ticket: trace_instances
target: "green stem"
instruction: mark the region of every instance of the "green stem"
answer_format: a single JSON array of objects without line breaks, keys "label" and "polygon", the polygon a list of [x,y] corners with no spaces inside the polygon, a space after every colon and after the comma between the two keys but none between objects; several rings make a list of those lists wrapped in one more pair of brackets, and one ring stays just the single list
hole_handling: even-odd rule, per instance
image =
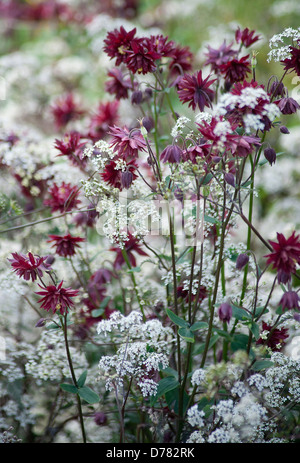
[{"label": "green stem", "polygon": [[129,271],[134,288],[139,305],[141,312],[143,316],[143,320],[145,323],[146,319],[144,311],[143,306],[141,303],[141,299],[138,290],[135,278],[133,271],[133,269],[130,263],[126,250],[123,247],[122,252],[122,254]]}]

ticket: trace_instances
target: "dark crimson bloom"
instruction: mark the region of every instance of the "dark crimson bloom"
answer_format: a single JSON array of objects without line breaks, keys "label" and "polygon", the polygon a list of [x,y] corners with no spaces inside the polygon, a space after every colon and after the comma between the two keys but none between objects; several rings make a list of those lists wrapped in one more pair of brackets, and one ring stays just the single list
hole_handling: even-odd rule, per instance
[{"label": "dark crimson bloom", "polygon": [[160,160],[164,162],[175,163],[177,163],[181,161],[183,156],[183,151],[179,146],[175,144],[171,144],[166,147],[162,152],[160,156]]},{"label": "dark crimson bloom", "polygon": [[[106,164],[104,170],[101,174],[102,179],[107,183],[113,187],[118,188],[121,192],[123,188],[128,189],[132,183],[132,181],[137,178],[137,174],[135,173],[137,166],[133,160],[127,163],[127,167],[125,171],[116,168],[117,166],[115,160],[111,160],[110,162]],[[128,175],[131,175],[129,180]],[[124,178],[124,173],[126,175]]]},{"label": "dark crimson bloom", "polygon": [[285,339],[286,340],[289,336],[287,328],[277,329],[279,328],[274,328],[270,325],[263,321],[262,324],[262,328],[263,332],[269,332],[269,333],[265,339],[265,336],[258,339],[257,344],[262,345],[266,345],[273,351],[277,352],[281,351],[286,343]]},{"label": "dark crimson bloom", "polygon": [[232,315],[232,307],[230,304],[226,303],[222,303],[219,308],[218,310],[218,314],[221,321],[226,322],[228,323],[231,319]]},{"label": "dark crimson bloom", "polygon": [[211,145],[209,143],[201,142],[199,143],[201,144],[194,145],[194,144],[184,149],[182,153],[183,161],[190,161],[194,164],[198,164],[196,163],[201,159],[206,161],[206,163],[210,163],[212,160],[211,156],[209,156],[210,150]]},{"label": "dark crimson bloom", "polygon": [[72,164],[82,166],[86,165],[86,160],[84,154],[83,155],[84,148],[86,144],[85,142],[81,142],[81,134],[75,131],[70,132],[72,133],[67,133],[62,140],[55,139],[55,148],[61,153],[57,156],[67,156]]},{"label": "dark crimson bloom", "polygon": [[155,36],[151,35],[150,40],[153,46],[153,49],[162,57],[169,57],[173,55],[174,55],[175,50],[176,46],[174,41],[168,41],[168,37],[164,37],[164,36],[160,34]]},{"label": "dark crimson bloom", "polygon": [[198,105],[200,111],[203,111],[205,106],[210,107],[212,106],[212,102],[215,92],[209,87],[214,83],[216,79],[210,80],[210,75],[204,79],[202,77],[202,71],[200,70],[192,75],[186,74],[181,78],[178,84],[178,95],[180,100],[184,103],[189,103],[188,107],[189,105],[194,111]]},{"label": "dark crimson bloom", "polygon": [[258,137],[244,135],[242,136],[237,135],[235,138],[236,139],[232,138],[231,145],[231,151],[234,157],[235,156],[242,157],[246,157],[253,151],[254,147],[259,146],[260,146],[260,138]]},{"label": "dark crimson bloom", "polygon": [[300,107],[297,101],[294,99],[290,97],[284,97],[280,99],[273,102],[279,107],[279,108],[282,114],[292,114],[296,112]]},{"label": "dark crimson bloom", "polygon": [[48,256],[44,257],[34,256],[30,251],[27,256],[22,254],[12,253],[13,259],[8,259],[9,263],[10,262],[14,272],[18,275],[19,278],[24,278],[24,280],[30,280],[35,281],[38,276],[42,277],[44,271],[49,271],[52,267],[46,261]]},{"label": "dark crimson bloom", "polygon": [[217,73],[220,69],[220,66],[227,63],[233,56],[237,54],[237,51],[236,51],[230,47],[232,47],[232,43],[226,46],[226,42],[225,39],[223,43],[218,49],[214,49],[208,45],[208,52],[204,54],[207,56],[207,60],[205,61],[204,65],[210,65],[212,71]]},{"label": "dark crimson bloom", "polygon": [[70,288],[62,288],[63,280],[56,286],[52,285],[45,287],[39,285],[43,290],[35,293],[42,296],[44,296],[37,302],[42,303],[40,307],[47,311],[53,310],[51,311],[54,313],[59,310],[61,314],[68,312],[68,308],[73,307],[74,303],[71,298],[77,296],[79,292],[78,290],[73,290]]},{"label": "dark crimson bloom", "polygon": [[129,130],[127,126],[122,127],[115,126],[110,128],[110,132],[109,133],[112,137],[111,144],[110,142],[111,147],[114,147],[114,151],[118,153],[118,155],[124,157],[124,158],[129,157],[134,158],[138,157],[138,151],[146,151],[147,145],[145,139],[141,133],[140,129],[135,129]]},{"label": "dark crimson bloom", "polygon": [[106,136],[110,126],[114,125],[118,120],[119,116],[118,115],[119,106],[120,102],[116,100],[112,102],[100,103],[95,113],[91,117],[88,136],[90,138],[94,141],[97,141],[102,138]]},{"label": "dark crimson bloom", "polygon": [[161,58],[161,54],[155,50],[153,42],[147,37],[141,38],[136,38],[131,41],[131,48],[127,50],[126,55],[126,60],[125,62],[129,70],[133,73],[146,74],[150,72],[155,72],[157,67],[155,61]]},{"label": "dark crimson bloom", "polygon": [[291,278],[291,274],[296,271],[296,265],[300,263],[300,235],[295,235],[295,230],[287,240],[282,233],[277,233],[277,238],[278,242],[270,241],[274,251],[266,256],[267,258],[267,264],[272,264],[273,268],[277,270],[277,278],[279,283],[287,283]]},{"label": "dark crimson bloom", "polygon": [[194,55],[193,54],[188,46],[183,47],[177,44],[173,49],[170,56],[171,60],[168,67],[172,78],[183,75],[183,74],[188,72],[192,70],[193,63],[194,59]]},{"label": "dark crimson bloom", "polygon": [[78,188],[68,183],[63,182],[59,187],[55,182],[49,192],[51,197],[45,200],[44,201],[44,205],[51,207],[52,212],[60,211],[61,213],[72,210],[74,207],[75,209],[80,202],[78,198],[79,192]]},{"label": "dark crimson bloom", "polygon": [[84,112],[78,105],[75,101],[74,97],[72,93],[68,93],[68,94],[60,97],[51,108],[51,109],[56,125],[59,129],[64,127],[71,121],[77,120],[83,116]]},{"label": "dark crimson bloom", "polygon": [[[139,242],[138,238],[134,237],[131,233],[128,233],[128,240],[125,242],[124,249],[127,254],[128,259],[132,267],[136,267],[136,258],[134,252],[142,256],[149,256],[146,252],[141,249],[141,245]],[[117,255],[114,262],[114,268],[117,270],[121,268],[125,263],[123,255],[122,250],[119,246],[110,248],[111,251],[115,251]]]},{"label": "dark crimson bloom", "polygon": [[283,311],[287,310],[291,310],[295,309],[300,310],[299,304],[300,298],[298,292],[294,291],[286,291],[281,298],[280,303],[279,303],[281,306]]},{"label": "dark crimson bloom", "polygon": [[114,68],[108,72],[108,76],[112,78],[105,83],[105,88],[107,92],[115,96],[117,100],[126,99],[128,98],[128,90],[132,88],[131,78],[125,78],[122,72],[119,68]]},{"label": "dark crimson bloom", "polygon": [[286,66],[284,66],[284,70],[292,72],[293,70],[299,77],[300,75],[300,49],[295,47],[290,47],[290,51],[291,55],[290,58],[286,58],[286,59],[280,62]]},{"label": "dark crimson bloom", "polygon": [[235,38],[237,43],[242,43],[245,47],[249,47],[260,39],[259,35],[255,35],[256,31],[251,31],[247,28],[241,31],[239,27],[235,33]]},{"label": "dark crimson bloom", "polygon": [[83,238],[78,237],[74,237],[69,234],[68,234],[64,236],[53,235],[49,235],[50,240],[47,241],[50,242],[54,242],[53,246],[51,247],[56,247],[56,253],[61,256],[64,257],[73,256],[76,252],[76,247],[79,247],[79,243],[85,241],[85,239]]},{"label": "dark crimson bloom", "polygon": [[233,149],[233,150],[237,148],[237,135],[234,133],[235,127],[233,126],[221,116],[220,118],[212,117],[210,122],[203,121],[199,124],[197,122],[199,132],[201,133],[203,137],[206,141],[210,140],[213,144],[217,146],[220,144],[228,149]]},{"label": "dark crimson bloom", "polygon": [[126,31],[122,25],[119,30],[115,29],[114,31],[108,33],[106,38],[104,41],[105,45],[104,50],[111,59],[115,58],[117,66],[124,62],[127,56],[127,52],[131,47],[131,42],[135,36],[136,28],[133,29],[129,32]]},{"label": "dark crimson bloom", "polygon": [[231,84],[242,81],[246,78],[247,74],[251,72],[250,63],[248,59],[249,55],[248,55],[238,59],[233,59],[220,66],[221,73],[225,75],[225,80]]}]

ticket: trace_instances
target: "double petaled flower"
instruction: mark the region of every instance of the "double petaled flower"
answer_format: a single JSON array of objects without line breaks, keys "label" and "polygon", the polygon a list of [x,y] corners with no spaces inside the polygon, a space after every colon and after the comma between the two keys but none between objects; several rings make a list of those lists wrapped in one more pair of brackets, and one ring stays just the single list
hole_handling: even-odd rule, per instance
[{"label": "double petaled flower", "polygon": [[50,242],[54,242],[53,246],[51,247],[56,247],[56,253],[61,256],[64,257],[68,257],[73,256],[76,252],[76,247],[79,247],[79,243],[85,241],[84,238],[76,237],[74,237],[69,234],[63,236],[53,235],[49,235],[50,240],[47,241]]},{"label": "double petaled flower", "polygon": [[203,111],[205,106],[210,107],[212,106],[212,103],[215,93],[210,87],[214,83],[216,79],[209,80],[211,76],[209,76],[204,79],[202,77],[202,71],[200,70],[192,75],[186,74],[181,78],[178,84],[178,95],[180,100],[184,103],[189,103],[188,107],[189,105],[194,111],[198,105],[200,111]]},{"label": "double petaled flower", "polygon": [[111,59],[116,59],[116,64],[117,66],[125,62],[127,56],[126,54],[128,50],[129,50],[131,46],[131,42],[135,36],[136,28],[133,29],[128,33],[122,25],[119,30],[115,29],[114,31],[108,33],[106,38],[104,41],[105,45],[104,50]]},{"label": "double petaled flower", "polygon": [[68,94],[61,96],[54,104],[51,108],[55,123],[58,128],[64,127],[71,121],[77,120],[83,116],[84,112],[75,101],[74,97],[72,93],[68,93]]},{"label": "double petaled flower", "polygon": [[250,62],[248,59],[249,55],[248,55],[238,59],[235,58],[221,65],[220,69],[225,78],[225,80],[231,84],[242,81],[247,77],[247,74],[251,72],[250,66]]},{"label": "double petaled flower", "polygon": [[109,134],[113,137],[110,144],[114,149],[114,151],[124,158],[130,157],[134,158],[138,157],[138,151],[146,151],[147,145],[145,140],[139,129],[135,129],[129,130],[125,125],[123,128],[116,126],[110,128]]},{"label": "double petaled flower", "polygon": [[104,169],[101,175],[102,179],[112,187],[117,188],[121,191],[123,188],[128,189],[132,183],[137,177],[136,173],[135,173],[137,166],[134,160],[129,161],[126,165],[126,168],[123,170],[118,167],[116,160],[112,160],[106,164]]},{"label": "double petaled flower", "polygon": [[23,254],[19,254],[16,252],[12,254],[13,259],[8,259],[12,266],[13,270],[18,276],[18,277],[28,281],[29,280],[35,281],[38,276],[42,277],[44,271],[49,271],[52,267],[46,262],[47,256],[45,257],[34,256],[30,251],[27,256]]},{"label": "double petaled flower", "polygon": [[273,268],[277,270],[277,278],[279,283],[287,283],[291,278],[292,273],[296,272],[296,265],[300,263],[300,235],[295,235],[295,230],[287,240],[282,233],[277,233],[277,242],[269,241],[273,248],[273,252],[265,256],[267,259],[267,264],[272,264]]},{"label": "double petaled flower", "polygon": [[67,313],[70,307],[74,306],[74,301],[73,303],[72,298],[78,295],[79,291],[77,290],[73,290],[70,288],[62,288],[63,282],[62,280],[58,285],[52,285],[44,287],[40,286],[43,290],[35,293],[42,296],[44,296],[37,302],[41,303],[41,308],[47,311],[51,311],[55,314],[58,310],[62,314]]},{"label": "double petaled flower", "polygon": [[78,198],[79,192],[78,188],[76,186],[72,186],[68,183],[63,182],[59,187],[55,182],[50,190],[50,197],[44,201],[44,205],[51,207],[51,212],[60,211],[61,213],[75,209],[80,202]]}]

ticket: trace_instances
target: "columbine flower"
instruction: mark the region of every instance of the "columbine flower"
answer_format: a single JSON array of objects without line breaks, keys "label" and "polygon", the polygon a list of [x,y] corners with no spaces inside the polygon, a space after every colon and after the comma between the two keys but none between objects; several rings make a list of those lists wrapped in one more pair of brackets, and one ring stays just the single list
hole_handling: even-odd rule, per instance
[{"label": "columbine flower", "polygon": [[207,56],[207,60],[205,61],[204,65],[210,65],[212,71],[217,72],[220,70],[220,66],[228,62],[237,52],[230,47],[232,47],[232,43],[228,45],[226,45],[225,39],[223,43],[218,49],[214,49],[208,45],[208,52],[204,54]]},{"label": "columbine flower", "polygon": [[118,120],[119,116],[118,115],[119,106],[120,102],[117,100],[105,103],[100,103],[95,113],[91,117],[88,136],[90,138],[95,142],[102,138],[106,136],[110,126],[114,125]]},{"label": "columbine flower", "polygon": [[155,61],[161,58],[161,54],[154,50],[154,46],[151,40],[147,36],[142,38],[136,38],[131,41],[130,46],[126,53],[126,58],[125,62],[129,70],[134,73],[145,74],[155,71],[157,67]]},{"label": "columbine flower", "polygon": [[104,50],[111,59],[115,58],[117,66],[124,62],[125,62],[127,49],[130,49],[130,44],[134,37],[136,32],[136,27],[129,32],[126,31],[122,25],[119,30],[115,29],[114,31],[108,33],[106,38],[104,41],[105,45]]},{"label": "columbine flower", "polygon": [[225,75],[225,80],[232,84],[242,81],[246,78],[247,74],[251,72],[250,65],[250,61],[248,60],[249,54],[239,59],[233,59],[220,66],[221,73]]},{"label": "columbine flower", "polygon": [[66,134],[62,140],[55,139],[55,148],[61,153],[57,156],[67,156],[70,160],[72,164],[77,165],[85,165],[86,160],[84,155],[83,150],[85,143],[81,143],[81,134],[75,131],[71,131],[73,132]]},{"label": "columbine flower", "polygon": [[10,262],[14,272],[18,275],[19,278],[24,278],[24,280],[30,280],[35,281],[38,276],[42,277],[44,271],[48,271],[51,269],[51,265],[47,264],[46,260],[48,256],[44,257],[34,256],[30,251],[27,256],[16,252],[12,254],[13,259],[8,259],[9,263]]},{"label": "columbine flower", "polygon": [[281,305],[283,311],[284,310],[291,310],[295,309],[300,310],[299,303],[300,299],[299,294],[295,291],[286,291],[282,296],[279,304]]},{"label": "columbine flower", "polygon": [[279,283],[287,283],[291,279],[291,275],[296,269],[296,264],[300,264],[300,235],[295,235],[295,230],[287,240],[281,233],[277,233],[278,242],[270,241],[274,251],[270,254],[266,255],[267,259],[267,264],[272,264],[277,271],[277,277]]},{"label": "columbine flower", "polygon": [[280,99],[273,102],[279,107],[279,108],[282,114],[292,114],[296,112],[300,107],[297,101],[294,99],[290,97],[284,97]]},{"label": "columbine flower", "polygon": [[128,99],[128,90],[132,88],[132,84],[130,78],[125,79],[122,71],[118,68],[114,68],[108,72],[108,76],[112,78],[105,83],[105,88],[107,92],[115,96],[117,100],[124,99]]},{"label": "columbine flower", "polygon": [[[130,263],[132,267],[136,267],[136,259],[134,253],[136,253],[142,256],[147,256],[148,254],[144,251],[141,248],[141,246],[137,238],[132,235],[128,232],[128,238],[125,242],[124,245],[124,249],[127,254]],[[118,254],[117,255],[114,262],[114,268],[116,269],[120,269],[125,262],[122,251],[123,250],[119,247],[113,247],[109,250],[114,251]]]},{"label": "columbine flower", "polygon": [[194,111],[198,105],[200,111],[203,111],[205,106],[211,107],[215,92],[209,87],[214,83],[216,79],[210,80],[209,81],[210,75],[204,79],[202,77],[202,71],[200,70],[192,75],[186,74],[183,76],[178,84],[178,95],[180,100],[184,103],[189,103],[188,107],[189,105]]},{"label": "columbine flower", "polygon": [[72,93],[68,93],[68,94],[59,98],[54,104],[51,108],[52,113],[57,127],[60,128],[64,127],[71,121],[77,120],[79,118],[85,113],[78,105],[75,101]]},{"label": "columbine flower", "polygon": [[134,158],[138,156],[138,151],[146,151],[147,146],[146,142],[139,129],[130,130],[125,126],[122,128],[115,126],[110,128],[110,132],[108,133],[112,136],[112,140],[110,146],[114,148],[114,151],[118,153],[121,157],[130,157]]},{"label": "columbine flower", "polygon": [[56,286],[52,285],[45,287],[38,285],[44,290],[35,293],[42,296],[44,296],[37,302],[42,303],[40,307],[47,311],[53,310],[51,311],[54,313],[59,310],[61,314],[68,312],[68,308],[73,307],[74,303],[71,298],[77,296],[79,291],[77,290],[73,290],[70,288],[62,288],[63,280]]},{"label": "columbine flower", "polygon": [[171,60],[168,67],[170,72],[171,77],[177,76],[187,72],[191,70],[194,58],[193,54],[188,46],[184,47],[177,45],[172,51],[171,56]]},{"label": "columbine flower", "polygon": [[172,144],[166,147],[162,152],[160,156],[160,160],[164,161],[162,162],[176,163],[180,162],[182,158],[183,152],[181,148],[178,145]]},{"label": "columbine flower", "polygon": [[275,328],[263,321],[262,326],[263,331],[260,338],[258,339],[257,344],[267,345],[272,351],[277,352],[281,351],[284,346],[289,335],[287,327],[281,329]]},{"label": "columbine flower", "polygon": [[50,198],[44,201],[44,205],[51,207],[52,212],[58,211],[63,212],[73,210],[71,209],[76,208],[80,201],[78,198],[79,192],[78,188],[76,186],[72,186],[68,183],[63,182],[59,187],[55,182],[50,190]]},{"label": "columbine flower", "polygon": [[[130,186],[133,180],[135,180],[137,177],[136,173],[135,173],[137,166],[133,160],[127,163],[124,171],[118,167],[116,160],[112,160],[106,164],[104,170],[101,174],[102,179],[107,183],[113,187],[117,188],[121,191],[124,188],[128,189]],[[131,175],[131,180],[130,182],[127,175]],[[125,178],[124,176],[125,173]]]},{"label": "columbine flower", "polygon": [[257,34],[255,37],[255,31],[253,30],[251,31],[247,28],[241,31],[239,27],[235,33],[235,38],[237,43],[241,43],[240,42],[246,47],[250,47],[253,43],[257,42],[260,38]]},{"label": "columbine flower", "polygon": [[84,238],[76,237],[74,237],[69,234],[68,234],[64,236],[53,235],[49,235],[50,240],[47,242],[51,242],[55,241],[52,247],[56,247],[56,253],[61,256],[64,257],[73,256],[76,252],[76,247],[80,247],[78,243],[85,241]]},{"label": "columbine flower", "polygon": [[289,46],[290,57],[285,59],[281,61],[285,66],[284,65],[284,70],[292,72],[293,70],[299,77],[300,75],[300,49],[295,47],[293,47]]}]

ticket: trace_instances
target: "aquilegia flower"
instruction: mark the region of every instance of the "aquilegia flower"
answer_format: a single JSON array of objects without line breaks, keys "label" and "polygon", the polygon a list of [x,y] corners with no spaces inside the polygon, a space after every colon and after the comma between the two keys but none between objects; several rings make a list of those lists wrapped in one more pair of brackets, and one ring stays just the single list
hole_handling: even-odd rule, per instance
[{"label": "aquilegia flower", "polygon": [[27,256],[16,252],[12,253],[13,259],[8,259],[12,267],[14,272],[21,278],[21,277],[28,281],[29,280],[35,281],[38,276],[42,277],[44,271],[48,271],[51,269],[51,265],[47,264],[46,260],[48,256],[44,257],[34,256],[30,251]]},{"label": "aquilegia flower", "polygon": [[134,158],[138,156],[138,151],[146,151],[147,145],[145,140],[139,129],[129,130],[125,125],[123,128],[116,126],[110,128],[109,134],[113,137],[110,144],[114,149],[114,151],[123,157],[130,157]]},{"label": "aquilegia flower", "polygon": [[265,256],[267,259],[267,264],[272,264],[273,268],[277,270],[277,275],[278,283],[287,283],[291,278],[292,273],[295,272],[297,264],[300,264],[300,235],[295,235],[295,230],[287,240],[282,233],[277,233],[277,238],[278,242],[270,241],[273,249],[273,252]]},{"label": "aquilegia flower", "polygon": [[283,328],[279,329],[272,326],[263,321],[262,324],[262,330],[261,337],[257,340],[257,344],[261,345],[265,345],[269,347],[272,351],[277,352],[281,351],[285,344],[286,344],[286,340],[289,336],[287,328]]},{"label": "aquilegia flower", "polygon": [[44,296],[37,302],[42,303],[40,307],[49,312],[50,310],[54,313],[59,310],[61,314],[68,312],[68,308],[74,306],[74,301],[73,303],[72,298],[78,295],[79,291],[68,288],[62,288],[63,280],[57,285],[52,285],[44,287],[39,285],[43,290],[35,293],[42,296]]},{"label": "aquilegia flower", "polygon": [[295,309],[300,310],[299,304],[300,298],[298,292],[294,291],[286,291],[282,296],[280,300],[280,304],[282,308],[282,310],[291,310]]},{"label": "aquilegia flower", "polygon": [[47,241],[50,242],[54,242],[54,243],[52,247],[56,247],[56,253],[61,256],[63,257],[67,257],[72,256],[76,253],[76,247],[79,247],[79,243],[85,241],[85,239],[80,237],[75,237],[68,234],[64,236],[52,235],[53,234],[49,235],[50,240]]},{"label": "aquilegia flower", "polygon": [[300,49],[295,47],[290,46],[289,49],[290,53],[290,57],[283,60],[280,62],[285,65],[284,68],[287,71],[293,72],[294,71],[299,77],[300,75]]},{"label": "aquilegia flower", "polygon": [[72,93],[68,93],[67,95],[63,95],[55,102],[51,108],[55,123],[58,128],[64,127],[70,122],[78,119],[83,116],[84,112],[75,101],[74,97]]},{"label": "aquilegia flower", "polygon": [[114,68],[107,73],[110,78],[105,84],[105,88],[107,92],[115,96],[116,100],[127,99],[128,97],[128,90],[133,88],[130,77],[125,78],[122,72],[119,68]]},{"label": "aquilegia flower", "polygon": [[248,55],[238,59],[235,58],[220,66],[220,70],[225,77],[225,80],[231,84],[242,81],[247,77],[247,74],[251,72],[250,67],[250,62],[248,59],[249,55]]},{"label": "aquilegia flower", "polygon": [[235,38],[237,43],[241,42],[244,46],[248,48],[249,47],[260,39],[260,35],[255,35],[256,31],[254,30],[250,31],[247,27],[241,31],[239,27],[235,33]]},{"label": "aquilegia flower", "polygon": [[77,206],[80,202],[78,198],[79,192],[78,188],[68,183],[63,182],[59,187],[55,182],[50,190],[50,197],[44,201],[44,205],[51,207],[51,212],[59,211],[62,213],[71,210]]},{"label": "aquilegia flower", "polygon": [[[128,233],[128,238],[125,242],[124,249],[127,255],[129,261],[132,267],[136,267],[136,258],[134,253],[144,256],[148,255],[141,247],[141,245],[136,237],[135,237],[130,233]],[[121,247],[113,247],[109,250],[117,252],[117,254],[114,263],[114,269],[120,269],[125,262],[122,251]]]},{"label": "aquilegia flower", "polygon": [[200,70],[192,75],[186,74],[182,77],[178,84],[178,95],[180,100],[184,103],[189,103],[188,107],[189,105],[194,111],[198,105],[200,111],[203,111],[205,106],[211,107],[215,92],[209,87],[214,83],[216,79],[209,80],[211,76],[209,76],[204,79],[202,77],[202,71]]}]

